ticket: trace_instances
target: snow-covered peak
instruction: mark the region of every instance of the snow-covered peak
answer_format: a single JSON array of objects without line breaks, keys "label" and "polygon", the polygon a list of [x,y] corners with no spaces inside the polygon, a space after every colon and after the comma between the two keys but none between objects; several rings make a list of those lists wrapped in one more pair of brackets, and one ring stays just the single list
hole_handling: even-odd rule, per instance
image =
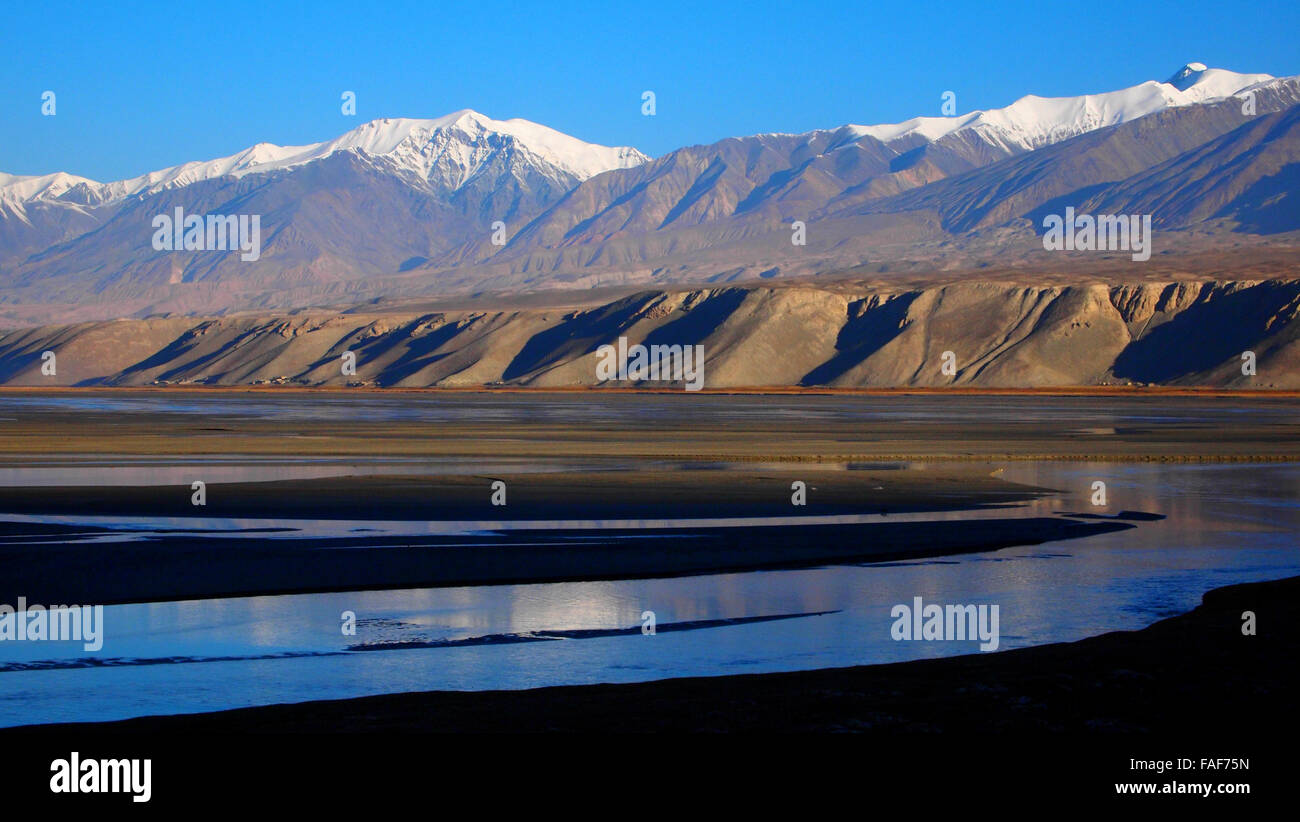
[{"label": "snow-covered peak", "polygon": [[[342,152],[355,152],[402,176],[414,176],[430,185],[457,190],[488,169],[537,172],[562,185],[571,185],[606,171],[637,166],[650,159],[634,148],[591,144],[525,119],[495,120],[467,108],[433,119],[384,118],[370,121],[329,141],[297,147],[260,143],[226,158],[187,163],[125,180],[103,184],[65,173],[26,177],[0,174],[0,202],[16,203],[61,197],[92,205],[226,176],[240,176],[306,164]],[[1241,74],[1193,62],[1185,65],[1165,82],[1150,81],[1118,91],[1061,98],[1025,96],[1006,107],[948,117],[918,117],[897,124],[843,127],[853,137],[872,137],[887,143],[901,139],[933,141],[967,128],[1014,151],[1030,150],[1100,128],[1133,120],[1166,108],[1194,104],[1227,97],[1276,80],[1268,74]]]},{"label": "snow-covered peak", "polygon": [[1266,74],[1242,74],[1222,69],[1208,68],[1205,64],[1194,62],[1186,65],[1164,84],[1177,89],[1182,95],[1182,101],[1186,103],[1220,99],[1238,94],[1252,87],[1275,80],[1273,76]]},{"label": "snow-covered peak", "polygon": [[913,136],[932,141],[964,129],[978,128],[983,135],[1021,149],[1033,149],[1090,131],[1136,119],[1166,108],[1199,103],[1235,95],[1249,88],[1276,79],[1268,74],[1242,74],[1220,69],[1211,69],[1200,63],[1188,63],[1166,82],[1149,81],[1118,91],[1072,97],[1048,98],[1031,95],[1023,97],[1005,108],[973,112],[952,117],[919,117],[897,124],[869,126],[847,125],[850,131],[860,136],[869,136],[887,142]]},{"label": "snow-covered peak", "polygon": [[58,197],[79,184],[99,185],[88,179],[60,172],[44,175],[21,176],[0,172],[0,201],[23,202],[34,199]]},{"label": "snow-covered peak", "polygon": [[386,119],[371,121],[329,142],[313,147],[313,155],[324,156],[342,150],[359,150],[371,155],[389,157],[398,165],[428,180],[434,168],[451,163],[460,166],[461,180],[450,179],[443,181],[455,187],[464,183],[494,150],[506,144],[527,153],[538,164],[555,168],[580,181],[609,170],[637,166],[650,159],[635,148],[606,146],[588,143],[558,131],[523,119],[495,120],[466,108],[435,119]]},{"label": "snow-covered peak", "polygon": [[540,170],[572,178],[572,184],[605,171],[636,166],[650,159],[634,148],[595,145],[523,119],[497,121],[466,108],[435,119],[388,118],[372,120],[332,140],[303,146],[283,146],[262,142],[229,157],[185,163],[122,181],[102,183],[62,173],[33,177],[0,174],[0,199],[21,202],[33,199],[57,197],[79,183],[88,185],[90,199],[101,202],[188,185],[210,179],[271,171],[309,163],[343,151],[387,159],[395,170],[413,173],[426,180],[455,188],[469,180],[480,167],[501,150],[513,150]]}]

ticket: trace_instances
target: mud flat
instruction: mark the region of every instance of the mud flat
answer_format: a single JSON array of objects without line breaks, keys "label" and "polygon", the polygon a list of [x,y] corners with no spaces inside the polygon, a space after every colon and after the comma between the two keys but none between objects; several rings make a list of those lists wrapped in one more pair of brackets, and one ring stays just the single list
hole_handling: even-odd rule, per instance
[{"label": "mud flat", "polygon": [[[194,506],[192,484],[0,487],[0,520],[7,514],[71,517],[214,518],[295,520],[454,521],[583,520],[760,517],[908,513],[979,508],[1026,502],[1051,494],[1054,490],[1009,482],[990,475],[990,469],[961,464],[938,471],[891,465],[865,466],[857,470],[828,471],[814,464],[776,470],[570,470],[546,472],[395,475],[359,475],[253,482],[205,483],[203,506]],[[792,505],[795,481],[803,484],[802,505]],[[203,466],[194,466],[194,479],[203,478]]]},{"label": "mud flat", "polygon": [[529,528],[456,534],[358,535],[290,540],[259,533],[224,533],[162,530],[122,542],[101,542],[94,539],[128,534],[83,526],[5,524],[0,532],[0,566],[13,570],[0,579],[0,601],[67,602],[104,604],[288,593],[657,577],[902,559],[981,551],[1076,538],[1136,527],[1128,521],[1016,516],[924,521],[625,528]]},{"label": "mud flat", "polygon": [[[113,603],[283,593],[669,576],[935,556],[1070,539],[1136,526],[1123,519],[1031,515],[1020,504],[1052,493],[969,470],[937,472],[884,467],[872,471],[611,471],[478,476],[348,476],[317,479],[213,484],[204,489],[207,505],[194,506],[190,486],[83,486],[0,488],[0,563],[14,571],[0,581],[0,602],[23,595],[32,601]],[[805,485],[809,504],[792,506],[794,478]],[[493,505],[493,483],[504,483],[505,505]]]},{"label": "mud flat", "polygon": [[701,394],[606,391],[400,391],[199,388],[38,391],[0,390],[0,456],[8,466],[120,456],[163,455],[174,458],[247,456],[463,458],[472,460],[596,458],[651,460],[762,462],[847,462],[869,460],[982,461],[1026,460],[1263,462],[1300,460],[1300,400],[1290,396],[1177,391],[1021,392],[957,392]]}]

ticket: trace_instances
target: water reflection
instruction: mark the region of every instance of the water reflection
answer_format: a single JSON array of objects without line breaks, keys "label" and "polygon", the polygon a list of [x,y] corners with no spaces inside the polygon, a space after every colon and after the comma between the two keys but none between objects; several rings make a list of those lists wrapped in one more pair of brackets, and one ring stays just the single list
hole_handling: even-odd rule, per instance
[{"label": "water reflection", "polygon": [[[892,642],[889,609],[916,596],[935,602],[1000,605],[1003,649],[1079,638],[1109,630],[1132,629],[1194,606],[1210,587],[1300,574],[1300,465],[1101,464],[1043,462],[1011,464],[1005,478],[1064,490],[1062,496],[1033,503],[1055,511],[1094,511],[1088,499],[1093,479],[1106,481],[1111,512],[1134,508],[1168,514],[1168,519],[1088,539],[933,560],[662,579],[342,593],[113,606],[106,609],[106,641],[100,659],[253,657],[239,661],[0,672],[0,724],[101,719],[414,690],[510,688],[838,666],[974,652],[974,643]],[[821,617],[725,626],[705,630],[503,645],[346,653],[349,644],[393,637],[435,640],[513,633],[623,628],[638,625],[647,609],[662,623],[831,611]],[[85,657],[79,644],[0,642],[0,664]],[[351,610],[361,622],[354,637],[341,633],[341,616]]]}]

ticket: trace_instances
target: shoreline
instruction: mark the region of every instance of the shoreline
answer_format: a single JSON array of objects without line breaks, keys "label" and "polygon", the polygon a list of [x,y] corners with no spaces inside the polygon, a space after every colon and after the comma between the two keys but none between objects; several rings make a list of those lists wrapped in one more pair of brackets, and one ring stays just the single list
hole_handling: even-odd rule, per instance
[{"label": "shoreline", "polygon": [[[1291,703],[1300,678],[1300,576],[1212,589],[1194,610],[1161,620],[1141,630],[1112,632],[1080,640],[991,653],[847,668],[503,691],[460,692],[435,691],[263,706],[205,713],[151,716],[108,722],[20,726],[0,730],[10,734],[261,733],[420,732],[682,732],[863,732],[889,735],[942,733],[1125,734],[1197,734],[1197,740],[1245,741],[1273,734],[1285,735],[1300,725]],[[1258,636],[1243,636],[1241,614],[1247,609],[1258,615]]]},{"label": "shoreline", "polygon": [[1097,462],[1280,462],[1300,460],[1300,421],[1295,400],[1278,394],[1254,395],[1248,400],[1223,394],[1125,392],[1068,399],[1053,394],[958,392],[943,397],[910,390],[883,394],[691,394],[621,390],[458,389],[208,388],[0,390],[0,455],[6,460],[162,454],[178,464],[196,456],[401,458],[487,461],[516,460],[840,463],[887,461],[991,463],[1050,459]]},{"label": "shoreline", "polygon": [[957,396],[1140,397],[1268,398],[1300,399],[1300,390],[1279,388],[1237,389],[1202,386],[1139,385],[1034,387],[1030,388],[953,386],[949,387],[820,387],[787,386],[783,385],[703,388],[689,392],[681,388],[617,386],[537,386],[484,384],[453,386],[301,385],[206,385],[194,383],[182,385],[92,385],[64,386],[0,385],[0,394],[83,393],[101,392],[120,393],[176,392],[253,393],[484,394],[586,394],[609,393],[618,395],[699,396]]},{"label": "shoreline", "polygon": [[449,536],[359,536],[304,539],[160,532],[140,541],[115,543],[79,542],[59,529],[78,530],[77,526],[50,526],[40,535],[32,525],[18,527],[25,536],[0,536],[0,565],[23,570],[20,578],[0,578],[0,602],[13,602],[21,595],[34,602],[86,602],[105,605],[131,603],[350,591],[658,578],[903,560],[987,551],[1075,539],[1139,527],[1123,518],[1081,519],[1041,516],[892,523],[740,526],[720,528],[528,529]]}]

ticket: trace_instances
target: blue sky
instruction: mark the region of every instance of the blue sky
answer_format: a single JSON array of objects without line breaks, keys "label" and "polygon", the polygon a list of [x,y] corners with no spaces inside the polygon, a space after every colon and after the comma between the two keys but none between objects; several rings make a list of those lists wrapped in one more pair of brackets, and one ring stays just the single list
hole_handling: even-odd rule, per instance
[{"label": "blue sky", "polygon": [[[896,3],[694,2],[591,4],[334,2],[112,3],[100,7],[47,0],[7,4],[5,56],[0,69],[0,171],[27,175],[63,170],[104,181],[184,162],[227,155],[260,141],[291,145],[322,141],[377,117],[433,117],[466,107],[499,119],[524,117],[596,143],[634,145],[652,155],[729,136],[899,121],[920,114],[938,114],[943,91],[956,92],[959,111],[1002,106],[1027,93],[1058,96],[1110,90],[1168,76],[1189,60],[1244,72],[1300,74],[1300,3],[1262,1],[1245,5],[1187,0],[1175,3]],[[339,97],[345,89],[357,92],[357,117],[342,116]],[[57,116],[41,116],[41,93],[56,91]],[[641,116],[641,93],[657,93],[657,116]]]}]

